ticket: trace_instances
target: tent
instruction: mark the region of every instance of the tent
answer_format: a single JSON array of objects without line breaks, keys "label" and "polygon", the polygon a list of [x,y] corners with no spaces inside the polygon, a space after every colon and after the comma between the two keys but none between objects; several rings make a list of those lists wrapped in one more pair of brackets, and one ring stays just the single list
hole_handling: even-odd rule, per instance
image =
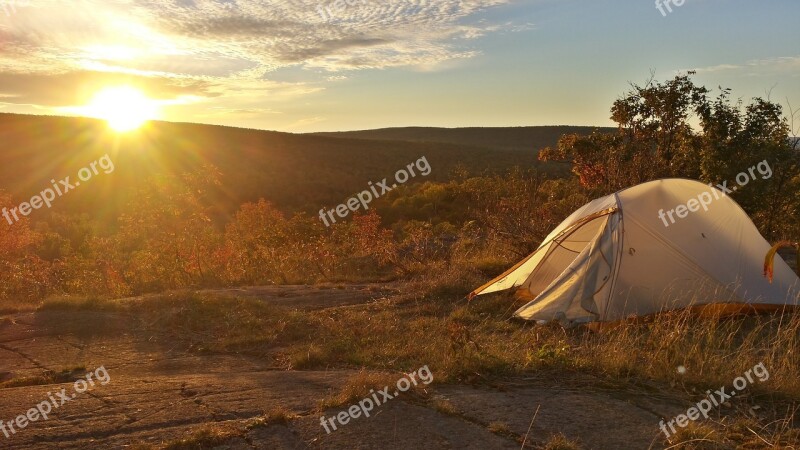
[{"label": "tent", "polygon": [[720,190],[693,180],[679,179],[664,179],[641,184],[595,200],[578,209],[549,234],[537,250],[501,275],[473,292],[472,296],[516,288],[516,295],[530,301],[516,311],[515,316],[525,319],[547,322],[556,320],[569,325],[591,322],[610,322],[688,307],[706,309],[739,310],[744,309],[767,310],[799,305],[800,279],[782,259],[776,259],[772,284],[763,275],[763,263],[770,246],[738,204]]}]

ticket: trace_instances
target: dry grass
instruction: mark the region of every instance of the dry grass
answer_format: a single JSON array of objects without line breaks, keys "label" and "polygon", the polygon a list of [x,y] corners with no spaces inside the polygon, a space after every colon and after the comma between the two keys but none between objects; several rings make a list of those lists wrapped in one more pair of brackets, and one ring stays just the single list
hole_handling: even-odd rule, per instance
[{"label": "dry grass", "polygon": [[76,381],[84,376],[86,372],[85,366],[78,366],[76,367],[66,368],[59,371],[45,371],[42,375],[14,378],[10,380],[0,383],[0,389],[27,386],[33,386],[64,383]]},{"label": "dry grass", "polygon": [[229,443],[233,439],[243,436],[245,431],[233,423],[227,422],[206,425],[192,431],[184,438],[162,443],[157,445],[145,443],[134,444],[130,446],[130,450],[209,450],[214,449]]},{"label": "dry grass", "polygon": [[[689,311],[661,314],[648,323],[630,324],[616,328],[606,333],[586,335],[581,341],[582,349],[576,353],[575,363],[578,367],[595,369],[613,378],[631,377],[660,380],[689,387],[704,388],[730,386],[733,380],[757,364],[763,363],[770,375],[768,380],[748,386],[748,392],[777,394],[792,399],[800,399],[800,385],[796,381],[800,375],[800,314],[768,315],[724,318],[718,317],[700,318]],[[682,366],[686,369],[683,374],[676,369]]]},{"label": "dry grass", "polygon": [[397,380],[403,376],[395,373],[372,372],[363,370],[349,377],[345,384],[338,392],[323,399],[319,402],[318,409],[321,412],[328,409],[352,405],[365,398],[369,397],[374,393],[388,386],[393,390]]},{"label": "dry grass", "polygon": [[[557,326],[538,326],[510,319],[516,302],[504,296],[488,296],[469,303],[428,296],[410,296],[392,304],[377,304],[323,310],[308,314],[274,306],[258,300],[181,293],[157,297],[141,298],[124,302],[81,301],[45,303],[44,309],[113,309],[131,317],[136,327],[148,331],[160,331],[156,338],[171,342],[179,341],[196,351],[229,352],[276,357],[276,363],[288,369],[363,368],[396,372],[430,365],[436,381],[477,381],[497,376],[522,374],[542,369],[582,370],[614,380],[640,379],[661,381],[701,392],[711,387],[729,386],[733,379],[762,361],[770,373],[769,381],[748,386],[750,393],[768,393],[800,401],[800,315],[793,314],[724,318],[699,318],[687,311],[663,314],[646,323],[627,324],[600,334],[580,329],[565,330]],[[679,365],[686,368],[684,375],[677,371]]]},{"label": "dry grass", "polygon": [[[262,301],[182,293],[117,302],[48,302],[46,309],[73,308],[112,309],[132,318],[133,325],[169,343],[183,342],[189,349],[200,352],[230,352],[272,358],[276,365],[287,369],[369,369],[356,374],[342,390],[321,402],[320,408],[332,408],[365,398],[370,390],[394,384],[400,376],[397,371],[411,371],[428,364],[437,382],[482,383],[507,376],[522,375],[544,370],[588,372],[612,383],[654,383],[699,401],[707,390],[731,385],[734,379],[761,362],[769,371],[770,379],[747,386],[747,396],[737,397],[733,407],[745,412],[756,403],[766,412],[756,431],[765,441],[796,442],[796,434],[765,424],[788,417],[800,393],[800,314],[702,318],[686,311],[658,315],[648,322],[626,324],[599,334],[582,329],[565,330],[557,326],[540,326],[510,319],[519,304],[505,295],[486,296],[469,303],[460,299],[474,281],[443,276],[438,283],[413,285],[408,291],[437,293],[408,295],[387,303],[328,309],[307,314],[269,305]],[[717,432],[731,440],[732,429],[721,428]],[[686,367],[685,373],[678,373],[678,366]]]},{"label": "dry grass", "polygon": [[432,405],[435,410],[440,413],[453,416],[457,416],[460,414],[457,408],[448,400],[441,397],[437,397],[432,400]]},{"label": "dry grass", "polygon": [[236,431],[230,429],[213,426],[208,426],[200,430],[194,432],[189,436],[183,439],[168,443],[158,448],[161,450],[207,450],[212,449],[227,442],[240,434]]},{"label": "dry grass", "polygon": [[543,450],[582,450],[583,448],[578,441],[572,440],[569,439],[562,434],[558,434],[549,438],[547,442],[538,449]]},{"label": "dry grass", "polygon": [[306,346],[295,347],[290,353],[288,357],[289,363],[288,369],[300,370],[325,367],[326,363],[333,358],[326,351],[330,350],[329,348],[324,350],[319,346],[313,343]]},{"label": "dry grass", "polygon": [[514,435],[509,426],[509,425],[503,422],[499,422],[495,421],[488,424],[487,429],[492,433],[504,436],[514,436]]},{"label": "dry grass", "polygon": [[274,424],[288,425],[292,421],[298,418],[299,416],[293,412],[282,406],[278,406],[261,416],[251,420],[246,424],[245,429],[249,431],[255,428],[267,427]]},{"label": "dry grass", "polygon": [[685,428],[676,427],[678,431],[666,441],[666,444],[675,449],[710,450],[716,450],[730,447],[731,442],[725,438],[719,429],[707,423],[690,422]]},{"label": "dry grass", "polygon": [[220,448],[225,448],[239,438],[244,443],[248,432],[275,424],[287,425],[299,416],[283,407],[278,406],[261,416],[242,422],[231,421],[206,424],[188,433],[186,437],[157,445],[149,444],[140,444],[130,447],[135,450],[210,450]]},{"label": "dry grass", "polygon": [[800,447],[800,430],[792,426],[794,419],[793,413],[782,419],[769,422],[763,424],[754,418],[741,416],[717,422],[690,422],[686,428],[678,428],[676,433],[664,441],[668,449],[694,450],[760,449],[764,448],[791,449]]},{"label": "dry grass", "polygon": [[[691,385],[716,386],[727,384],[757,363],[763,362],[770,372],[769,391],[800,399],[800,386],[795,381],[800,375],[800,314],[727,318],[699,318],[688,312],[662,314],[648,323],[628,324],[600,334],[580,330],[564,330],[556,326],[536,326],[529,323],[509,320],[517,303],[503,296],[486,297],[467,303],[429,296],[407,297],[398,303],[325,310],[307,314],[269,305],[262,301],[183,293],[118,302],[74,300],[45,303],[44,309],[113,309],[130,315],[142,329],[165,331],[159,338],[186,341],[194,349],[263,355],[280,348],[280,361],[286,368],[305,369],[339,367],[413,370],[432,361],[437,381],[522,373],[533,370],[556,367],[597,372],[614,379],[639,378]],[[688,369],[682,376],[676,370],[680,365]]]}]

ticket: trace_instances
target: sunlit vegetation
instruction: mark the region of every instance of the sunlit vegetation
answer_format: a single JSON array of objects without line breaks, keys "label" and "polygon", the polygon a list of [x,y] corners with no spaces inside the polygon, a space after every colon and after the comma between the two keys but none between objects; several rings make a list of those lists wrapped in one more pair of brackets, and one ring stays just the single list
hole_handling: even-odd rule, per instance
[{"label": "sunlit vegetation", "polygon": [[72,382],[77,380],[85,375],[86,366],[80,366],[76,367],[68,368],[57,371],[46,371],[40,375],[18,377],[0,383],[0,389],[24,386],[33,386],[55,384],[59,383]]},{"label": "sunlit vegetation", "polygon": [[[464,164],[451,170],[448,181],[428,180],[400,187],[384,196],[367,212],[326,228],[313,213],[279,206],[267,199],[246,202],[228,215],[218,209],[220,191],[231,190],[222,171],[207,162],[190,173],[147,175],[129,188],[124,205],[112,222],[85,214],[53,212],[0,229],[0,296],[19,305],[55,295],[91,295],[103,297],[122,297],[169,289],[268,284],[290,284],[345,281],[416,280],[423,274],[458,269],[465,273],[478,273],[484,278],[499,273],[504,267],[535,249],[548,232],[573,210],[595,196],[655,178],[683,176],[714,183],[733,179],[737,173],[759,161],[768,160],[774,175],[768,180],[755,180],[734,194],[766,236],[774,238],[796,235],[800,205],[800,158],[789,136],[790,128],[780,106],[758,98],[744,109],[730,102],[727,90],[713,100],[706,89],[695,86],[687,76],[634,88],[612,106],[613,118],[620,123],[619,131],[563,137],[556,148],[544,149],[540,158],[568,162],[576,177],[558,179],[534,169],[516,169],[498,174],[478,174]],[[13,206],[12,198],[5,194],[0,200],[3,206]],[[701,129],[689,126],[692,119],[700,119]]]},{"label": "sunlit vegetation", "polygon": [[[131,199],[130,208],[118,217],[115,228],[103,229],[84,217],[71,218],[60,214],[35,225],[25,221],[2,229],[3,249],[2,260],[7,266],[1,294],[17,303],[33,302],[49,296],[66,294],[121,297],[173,289],[241,285],[313,283],[327,281],[411,280],[435,267],[443,268],[459,261],[492,275],[513,259],[535,248],[548,231],[570,211],[586,200],[574,182],[566,180],[547,180],[535,174],[519,171],[503,176],[466,177],[446,183],[423,183],[392,193],[369,212],[326,228],[315,215],[285,213],[266,200],[244,204],[223,227],[213,219],[205,202],[206,194],[220,183],[212,171],[178,178],[154,177]],[[398,218],[387,223],[381,216]],[[422,221],[425,210],[430,220]],[[540,218],[531,222],[531,214]]]}]

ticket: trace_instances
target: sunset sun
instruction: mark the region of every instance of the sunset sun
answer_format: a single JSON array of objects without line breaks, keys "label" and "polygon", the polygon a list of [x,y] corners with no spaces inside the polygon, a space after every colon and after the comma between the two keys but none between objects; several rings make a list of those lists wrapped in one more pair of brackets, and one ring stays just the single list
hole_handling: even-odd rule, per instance
[{"label": "sunset sun", "polygon": [[119,132],[131,131],[139,128],[149,120],[156,119],[158,115],[158,105],[154,100],[150,99],[142,92],[135,88],[127,86],[105,88],[98,92],[89,103],[85,109],[87,115],[106,120],[111,128]]}]

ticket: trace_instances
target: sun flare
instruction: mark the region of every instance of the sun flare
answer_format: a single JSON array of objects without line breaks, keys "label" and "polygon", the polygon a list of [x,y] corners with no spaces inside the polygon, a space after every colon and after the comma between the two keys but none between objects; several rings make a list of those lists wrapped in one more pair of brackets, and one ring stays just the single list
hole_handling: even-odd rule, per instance
[{"label": "sun flare", "polygon": [[138,89],[128,86],[109,87],[98,92],[89,103],[85,109],[87,115],[106,120],[110,127],[119,132],[124,132],[138,129],[148,121],[158,117],[158,104]]}]

